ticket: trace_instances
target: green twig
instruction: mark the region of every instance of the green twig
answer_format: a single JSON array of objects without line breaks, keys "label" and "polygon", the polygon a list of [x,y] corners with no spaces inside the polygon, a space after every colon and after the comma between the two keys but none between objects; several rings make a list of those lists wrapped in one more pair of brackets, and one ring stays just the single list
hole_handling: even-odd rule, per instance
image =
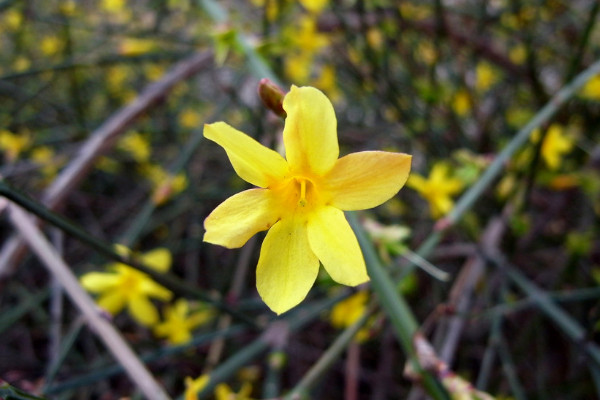
[{"label": "green twig", "polygon": [[515,369],[515,365],[511,355],[508,345],[500,333],[497,340],[497,348],[500,360],[501,360],[504,373],[512,390],[512,393],[517,400],[526,400],[525,393],[519,379],[517,371]]},{"label": "green twig", "polygon": [[582,59],[585,52],[586,46],[588,45],[591,33],[597,21],[598,12],[600,11],[600,2],[595,1],[591,7],[589,14],[588,20],[580,39],[576,50],[573,54],[571,59],[569,63],[568,71],[566,75],[566,82],[573,78],[580,64]]},{"label": "green twig", "polygon": [[600,72],[600,60],[598,60],[555,94],[545,106],[525,125],[498,155],[490,165],[484,172],[478,181],[465,192],[458,201],[455,206],[445,219],[448,225],[454,224],[461,218],[463,214],[473,206],[474,202],[478,200],[491,183],[504,169],[505,165],[521,146],[528,141],[532,132],[537,128],[548,122],[566,102],[570,99],[592,78]]},{"label": "green twig", "polygon": [[11,400],[44,400],[44,398],[33,395],[21,390],[14,387],[6,383],[2,383],[0,386],[0,399]]},{"label": "green twig", "polygon": [[512,282],[513,282],[538,305],[541,311],[552,321],[577,345],[577,349],[583,352],[594,364],[596,368],[600,368],[600,346],[587,340],[587,333],[572,317],[561,308],[555,304],[547,293],[539,288],[514,267],[500,256],[496,254],[490,260],[504,271]]}]

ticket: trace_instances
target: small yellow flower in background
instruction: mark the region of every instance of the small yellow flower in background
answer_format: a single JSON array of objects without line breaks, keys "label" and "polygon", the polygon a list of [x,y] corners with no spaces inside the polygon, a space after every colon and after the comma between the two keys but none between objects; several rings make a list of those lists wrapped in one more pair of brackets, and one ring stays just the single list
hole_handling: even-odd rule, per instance
[{"label": "small yellow flower in background", "polygon": [[432,9],[428,5],[409,2],[402,2],[398,7],[401,13],[403,18],[416,21],[425,19],[431,16],[432,12],[431,11]]},{"label": "small yellow flower in background", "polygon": [[320,33],[317,28],[317,22],[313,15],[306,15],[301,17],[297,25],[287,28],[284,35],[289,38],[290,43],[289,46],[292,50],[285,60],[285,70],[287,75],[294,80],[300,82],[306,82],[312,73],[311,69],[314,63],[313,61],[318,52],[329,45],[329,37],[325,34]]},{"label": "small yellow flower in background", "polygon": [[191,129],[199,127],[202,121],[201,116],[197,111],[187,108],[182,111],[179,115],[178,121],[181,126],[188,129]]},{"label": "small yellow flower in background", "polygon": [[366,38],[368,45],[377,50],[381,50],[383,45],[384,45],[384,37],[380,29],[378,28],[371,28],[367,30],[366,34]]},{"label": "small yellow flower in background", "polygon": [[491,87],[498,81],[499,77],[498,73],[489,63],[483,62],[479,62],[476,67],[476,78],[475,87],[478,91],[483,92],[487,91]]},{"label": "small yellow flower in background", "polygon": [[[122,263],[110,263],[106,268],[109,272],[91,272],[83,275],[80,279],[81,284],[86,290],[100,295],[97,301],[98,305],[113,315],[118,314],[126,305],[132,317],[141,324],[147,326],[154,326],[159,320],[157,309],[149,298],[154,298],[165,301],[171,300],[172,292],[157,283],[148,275]],[[143,264],[160,272],[167,272],[171,265],[171,254],[167,248],[158,248],[143,254],[140,258]],[[123,246],[118,245],[117,250],[121,253],[127,254],[129,250]]]},{"label": "small yellow flower in background", "polygon": [[[564,132],[564,128],[558,124],[554,124],[549,127],[541,147],[541,155],[548,168],[552,170],[558,169],[561,163],[563,156],[571,151],[574,145],[574,141],[573,137]],[[540,131],[537,130],[532,133],[531,139],[535,143],[540,140]]]},{"label": "small yellow flower in background", "polygon": [[65,16],[74,16],[78,10],[77,9],[77,5],[75,0],[64,0],[59,3],[59,12]]},{"label": "small yellow flower in background", "polygon": [[600,100],[600,73],[591,78],[584,86],[580,91],[580,95],[585,98],[593,100]]},{"label": "small yellow flower in background", "polygon": [[149,52],[153,50],[155,46],[154,41],[146,39],[130,38],[124,38],[119,47],[119,54],[127,56],[135,56],[144,54]]},{"label": "small yellow flower in background", "polygon": [[245,382],[238,393],[233,392],[229,385],[222,383],[218,384],[215,389],[215,400],[252,400],[250,396],[252,392],[252,386],[249,382]]},{"label": "small yellow flower in background", "polygon": [[326,93],[329,98],[334,102],[338,100],[341,97],[341,93],[337,85],[336,80],[336,72],[335,68],[331,65],[325,65],[321,70],[320,75],[318,79],[314,81],[314,86]]},{"label": "small yellow flower in background", "polygon": [[280,6],[281,2],[277,1],[265,0],[251,0],[253,5],[259,7],[266,7],[265,13],[267,20],[271,22],[276,19],[280,12]]},{"label": "small yellow flower in background", "polygon": [[109,68],[106,75],[106,81],[108,88],[113,95],[123,93],[124,89],[126,81],[131,75],[131,70],[126,66],[122,65],[118,65]]},{"label": "small yellow flower in background", "polygon": [[21,72],[29,69],[31,65],[31,60],[24,56],[21,55],[17,56],[13,63],[12,67],[13,67],[14,71],[19,72]]},{"label": "small yellow flower in background", "polygon": [[9,9],[3,13],[3,22],[8,29],[13,31],[19,29],[23,23],[24,18],[23,13],[19,10],[13,8]]},{"label": "small yellow flower in background", "polygon": [[135,161],[140,162],[145,162],[149,160],[151,152],[150,144],[147,138],[143,134],[133,131],[127,133],[118,141],[117,146],[119,149],[128,153],[133,157]]},{"label": "small yellow flower in background", "polygon": [[[367,291],[361,290],[336,304],[331,311],[330,318],[331,325],[335,328],[340,329],[344,329],[350,327],[355,323],[363,316],[367,309],[368,295]],[[357,341],[362,342],[369,338],[369,333],[367,328],[362,328],[357,332],[356,339]]]},{"label": "small yellow flower in background", "polygon": [[436,62],[438,58],[438,54],[437,50],[432,42],[423,40],[420,40],[417,46],[416,51],[416,55],[418,59],[423,61],[426,65],[431,66]]},{"label": "small yellow flower in background", "polygon": [[121,164],[118,162],[110,158],[105,156],[100,156],[96,164],[97,168],[102,171],[112,174],[115,174],[119,172],[121,168]]},{"label": "small yellow flower in background", "polygon": [[311,13],[316,14],[320,13],[328,4],[329,0],[299,0],[300,4]]},{"label": "small yellow flower in background", "polygon": [[101,5],[102,9],[109,12],[113,13],[117,13],[123,11],[126,3],[126,0],[102,0]]},{"label": "small yellow flower in background", "polygon": [[0,130],[0,150],[3,151],[8,162],[12,162],[16,160],[23,151],[29,147],[31,143],[31,139],[29,135],[24,133],[13,133],[7,130]]},{"label": "small yellow flower in background", "polygon": [[527,52],[526,47],[522,44],[518,44],[514,46],[509,50],[509,56],[510,60],[516,64],[521,65],[525,62],[527,56]]},{"label": "small yellow flower in background", "polygon": [[190,376],[185,378],[185,384],[186,388],[184,394],[184,400],[198,400],[198,395],[208,384],[210,380],[210,376],[208,374],[204,374],[193,380]]},{"label": "small yellow flower in background", "polygon": [[457,115],[462,117],[466,116],[472,107],[471,98],[468,92],[464,89],[459,89],[454,95],[452,99],[452,103],[451,104],[452,108]]},{"label": "small yellow flower in background", "polygon": [[157,64],[149,64],[151,65],[147,65],[144,69],[144,74],[149,81],[156,81],[160,79],[164,76],[166,70],[165,66]]},{"label": "small yellow flower in background", "polygon": [[59,160],[56,160],[54,153],[49,147],[45,146],[40,146],[31,151],[30,159],[40,166],[42,174],[47,178],[51,178],[55,176],[58,170],[59,166]]},{"label": "small yellow flower in background", "polygon": [[184,299],[178,299],[175,304],[167,306],[165,313],[165,317],[163,321],[154,326],[154,332],[156,336],[164,338],[171,344],[182,344],[191,340],[191,331],[197,327],[209,321],[212,317],[213,313],[207,308],[200,310],[190,312],[190,305],[188,301]]},{"label": "small yellow flower in background", "polygon": [[519,129],[523,126],[534,116],[534,112],[531,110],[522,106],[513,106],[506,111],[506,121],[508,125],[515,129]]},{"label": "small yellow flower in background", "polygon": [[443,216],[452,209],[453,203],[452,196],[460,192],[463,187],[463,182],[460,180],[451,176],[450,168],[446,163],[438,162],[433,167],[427,180],[423,176],[416,174],[412,174],[408,180],[407,185],[415,190],[429,202],[431,215],[436,219]]},{"label": "small yellow flower in background", "polygon": [[40,49],[44,55],[48,56],[52,56],[60,52],[62,48],[62,41],[58,37],[54,36],[46,36],[41,40],[40,45]]},{"label": "small yellow flower in background", "polygon": [[140,173],[146,177],[151,182],[153,189],[152,199],[155,204],[161,205],[180,193],[187,188],[188,184],[187,176],[182,172],[174,175],[158,165],[152,164],[144,164],[140,166]]},{"label": "small yellow flower in background", "polygon": [[223,122],[205,125],[203,136],[223,146],[236,172],[241,178],[259,187],[236,194],[217,207],[205,220],[205,241],[231,248],[241,247],[257,232],[269,230],[262,245],[256,273],[257,289],[264,302],[278,315],[299,304],[306,296],[319,274],[319,260],[334,281],[354,287],[368,280],[363,256],[357,240],[342,211],[367,209],[381,204],[395,195],[405,183],[410,170],[411,156],[406,154],[376,151],[354,153],[338,159],[337,122],[332,104],[323,93],[314,88],[293,86],[282,102],[287,115],[283,135],[286,158]]}]

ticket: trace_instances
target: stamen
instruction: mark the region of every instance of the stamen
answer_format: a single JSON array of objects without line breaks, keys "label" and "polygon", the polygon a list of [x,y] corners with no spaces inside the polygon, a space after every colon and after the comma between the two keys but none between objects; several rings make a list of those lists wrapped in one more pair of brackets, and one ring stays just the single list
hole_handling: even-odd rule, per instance
[{"label": "stamen", "polygon": [[301,179],[300,182],[300,196],[299,205],[303,207],[306,205],[306,183],[305,179]]}]

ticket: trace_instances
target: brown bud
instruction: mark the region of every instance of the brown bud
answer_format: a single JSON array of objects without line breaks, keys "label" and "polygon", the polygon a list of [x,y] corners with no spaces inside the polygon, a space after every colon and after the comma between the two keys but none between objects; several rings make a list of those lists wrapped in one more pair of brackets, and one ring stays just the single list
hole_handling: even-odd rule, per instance
[{"label": "brown bud", "polygon": [[285,94],[283,90],[278,86],[267,78],[263,78],[259,83],[258,88],[258,93],[265,106],[277,115],[282,118],[286,118],[286,113],[282,105]]}]

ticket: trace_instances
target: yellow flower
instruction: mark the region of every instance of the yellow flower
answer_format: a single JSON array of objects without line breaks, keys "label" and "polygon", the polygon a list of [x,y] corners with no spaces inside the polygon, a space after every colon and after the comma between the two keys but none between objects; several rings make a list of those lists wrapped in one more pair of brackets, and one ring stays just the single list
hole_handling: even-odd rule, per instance
[{"label": "yellow flower", "polygon": [[117,13],[123,10],[125,5],[125,0],[102,0],[101,5],[102,8],[108,12],[115,13]]},{"label": "yellow flower", "polygon": [[[154,304],[150,301],[150,297],[168,301],[172,296],[172,292],[157,283],[148,275],[122,263],[112,263],[107,266],[108,272],[91,272],[84,275],[79,280],[85,289],[91,292],[101,294],[97,302],[99,306],[114,315],[118,313],[126,306],[132,317],[142,325],[151,326],[158,322],[158,313]],[[146,265],[160,272],[166,272],[171,266],[171,254],[166,248],[157,248],[141,256],[141,261]],[[120,245],[117,249],[121,252],[128,252],[126,248]]]},{"label": "yellow flower", "polygon": [[55,160],[55,155],[51,148],[46,146],[42,146],[35,149],[31,151],[31,159],[37,164],[41,167],[41,171],[44,176],[49,178],[55,176],[58,170],[58,160]]},{"label": "yellow flower", "polygon": [[600,74],[596,75],[586,82],[580,93],[582,97],[593,100],[600,100]]},{"label": "yellow flower", "polygon": [[191,129],[196,128],[200,125],[201,121],[201,115],[196,111],[192,109],[188,108],[180,112],[178,120],[181,126],[185,128]]},{"label": "yellow flower", "polygon": [[40,48],[43,54],[48,56],[52,56],[56,54],[61,50],[62,44],[61,40],[56,36],[46,36],[41,40],[40,44]]},{"label": "yellow flower", "polygon": [[303,7],[309,11],[309,12],[317,14],[321,12],[327,5],[328,4],[328,0],[299,0]]},{"label": "yellow flower", "polygon": [[509,52],[509,56],[510,60],[516,64],[521,65],[526,61],[527,53],[526,47],[522,44],[518,44],[511,48]]},{"label": "yellow flower", "polygon": [[24,17],[23,13],[19,10],[14,8],[10,9],[3,13],[3,22],[8,29],[12,31],[15,31],[21,27],[23,23]]},{"label": "yellow flower", "polygon": [[130,56],[136,56],[144,54],[150,52],[155,46],[154,42],[150,40],[146,39],[130,38],[126,38],[120,43],[119,51],[121,55]]},{"label": "yellow flower", "polygon": [[212,313],[209,309],[200,310],[190,313],[188,300],[180,299],[173,305],[167,307],[165,313],[165,318],[163,322],[157,324],[154,328],[155,336],[167,338],[168,342],[172,344],[180,344],[188,342],[191,338],[191,331],[195,328],[207,322],[212,317]]},{"label": "yellow flower", "polygon": [[[362,290],[339,302],[334,306],[330,315],[330,322],[333,327],[339,329],[344,329],[350,327],[355,323],[363,316],[367,309],[368,295],[366,291]],[[369,338],[369,329],[363,327],[356,333],[356,340],[359,342],[363,342]]]},{"label": "yellow flower", "polygon": [[476,67],[476,81],[475,86],[478,91],[482,92],[486,91],[497,82],[498,78],[498,72],[494,70],[492,66],[485,62],[479,62]]},{"label": "yellow flower", "polygon": [[451,177],[448,164],[443,163],[436,163],[433,167],[428,180],[417,174],[412,174],[407,183],[408,186],[414,189],[429,202],[431,214],[433,218],[438,218],[444,215],[452,209],[453,203],[451,196],[456,194],[462,190],[463,184],[461,180]]},{"label": "yellow flower", "polygon": [[15,71],[17,72],[21,72],[26,70],[30,68],[31,64],[31,60],[21,55],[16,57],[14,61],[12,66]]},{"label": "yellow flower", "polygon": [[323,93],[313,87],[293,87],[283,100],[283,107],[287,114],[283,135],[286,159],[276,152],[265,147],[250,137],[223,122],[205,125],[204,136],[220,145],[225,149],[234,168],[241,178],[259,187],[232,196],[214,210],[205,221],[205,241],[231,248],[240,247],[257,232],[269,229],[262,246],[257,268],[257,289],[265,303],[278,314],[289,310],[304,299],[317,277],[320,261],[333,279],[341,284],[355,286],[368,280],[364,260],[356,238],[344,215],[342,210],[359,210],[377,206],[394,196],[404,184],[410,171],[411,155],[378,151],[354,153],[338,159],[337,122],[332,104]]},{"label": "yellow flower", "polygon": [[184,400],[197,400],[199,393],[206,387],[210,380],[209,375],[204,374],[195,379],[188,377],[185,378],[185,383],[186,389],[184,395]]},{"label": "yellow flower", "polygon": [[[541,155],[549,169],[556,170],[560,165],[563,156],[571,151],[573,147],[573,138],[563,132],[563,127],[557,124],[554,124],[550,126],[542,144],[541,151]],[[539,141],[539,131],[532,134],[532,140],[535,142]]]},{"label": "yellow flower", "polygon": [[153,189],[152,200],[157,205],[161,205],[187,188],[188,182],[187,176],[183,173],[179,173],[174,175],[158,165],[150,164],[145,164],[140,167],[140,172],[151,182]]},{"label": "yellow flower", "polygon": [[137,132],[133,131],[129,132],[120,139],[118,143],[118,148],[128,153],[138,162],[143,162],[147,161],[150,157],[151,150],[150,145],[147,139],[141,134]]},{"label": "yellow flower", "polygon": [[452,107],[455,113],[459,116],[464,117],[470,110],[472,105],[470,96],[468,92],[463,89],[459,89],[454,95],[452,101]]},{"label": "yellow flower", "polygon": [[325,65],[322,69],[320,75],[318,79],[314,81],[314,86],[326,93],[330,99],[334,102],[341,97],[340,91],[336,83],[336,71],[334,67],[330,65]]},{"label": "yellow flower", "polygon": [[215,389],[215,396],[216,400],[251,400],[250,395],[252,391],[252,384],[245,382],[238,393],[234,393],[232,389],[228,385],[224,383],[218,384]]},{"label": "yellow flower", "polygon": [[4,151],[6,157],[9,162],[15,161],[24,149],[25,150],[31,143],[31,139],[29,135],[25,134],[19,134],[13,133],[7,130],[0,130],[0,150]]}]

